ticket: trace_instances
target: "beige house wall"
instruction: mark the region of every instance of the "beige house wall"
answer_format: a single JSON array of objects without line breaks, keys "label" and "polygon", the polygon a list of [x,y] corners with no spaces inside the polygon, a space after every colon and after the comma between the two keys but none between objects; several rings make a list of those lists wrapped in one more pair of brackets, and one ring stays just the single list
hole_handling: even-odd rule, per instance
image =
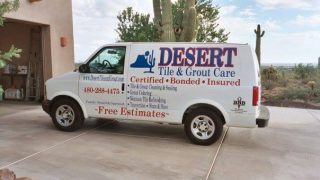
[{"label": "beige house wall", "polygon": [[[74,69],[74,47],[73,30],[72,7],[72,0],[43,0],[30,3],[29,0],[20,0],[20,8],[15,12],[10,13],[5,15],[5,17],[16,20],[39,24],[43,25],[43,34],[44,44],[43,48],[44,62],[44,78],[45,80],[53,76],[59,75]],[[67,41],[67,47],[61,47],[60,42],[60,37],[66,37]]]}]

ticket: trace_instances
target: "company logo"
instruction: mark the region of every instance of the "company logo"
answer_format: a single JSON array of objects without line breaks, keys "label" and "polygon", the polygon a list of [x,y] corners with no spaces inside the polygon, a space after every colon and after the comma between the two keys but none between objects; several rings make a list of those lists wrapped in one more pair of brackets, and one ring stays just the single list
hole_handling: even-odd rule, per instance
[{"label": "company logo", "polygon": [[241,106],[245,106],[246,104],[246,102],[241,99],[243,98],[239,97],[238,97],[236,101],[235,99],[233,104],[237,106],[239,110],[241,107]]},{"label": "company logo", "polygon": [[237,113],[241,113],[248,112],[243,109],[240,107],[246,106],[246,102],[240,97],[237,98],[237,99],[233,101],[233,105],[237,107],[231,110]]},{"label": "company logo", "polygon": [[152,50],[151,53],[151,55],[149,51],[147,51],[143,54],[138,55],[138,56],[135,62],[130,65],[131,68],[147,68],[150,70],[143,72],[146,73],[155,73],[151,70],[155,67],[155,63],[156,59],[154,57],[154,50]]}]

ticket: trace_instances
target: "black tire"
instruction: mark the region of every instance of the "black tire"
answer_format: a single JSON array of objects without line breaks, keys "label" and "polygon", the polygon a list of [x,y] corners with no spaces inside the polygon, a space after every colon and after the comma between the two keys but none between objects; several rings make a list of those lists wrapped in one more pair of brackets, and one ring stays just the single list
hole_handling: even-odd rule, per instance
[{"label": "black tire", "polygon": [[[51,110],[51,117],[54,125],[60,130],[70,132],[75,131],[79,129],[83,126],[84,122],[84,118],[83,113],[81,108],[75,101],[71,99],[66,98],[64,99],[59,99],[53,103]],[[64,106],[72,109],[73,113],[70,114],[73,114],[73,122],[68,125],[63,126],[61,123],[62,119],[59,124],[59,121],[56,115],[58,108],[63,107],[65,107]]]},{"label": "black tire", "polygon": [[[190,140],[194,143],[200,145],[210,145],[214,143],[221,137],[223,130],[223,124],[221,119],[213,110],[206,108],[199,109],[201,108],[192,111],[187,115],[184,126],[186,135],[187,135]],[[205,119],[210,118],[208,119],[210,123],[206,123],[209,125],[210,124],[211,126],[214,125],[214,130],[206,130],[209,132],[200,132],[198,127],[200,127],[199,126],[195,124],[194,120],[199,118],[201,121],[201,117],[205,117]],[[206,134],[209,133],[212,135],[207,138],[204,136],[202,136],[204,139],[199,138],[199,136],[204,133]],[[193,132],[195,131],[199,131],[199,133]],[[203,126],[201,127],[206,127],[206,124]],[[198,135],[198,137],[194,134],[194,133]]]}]

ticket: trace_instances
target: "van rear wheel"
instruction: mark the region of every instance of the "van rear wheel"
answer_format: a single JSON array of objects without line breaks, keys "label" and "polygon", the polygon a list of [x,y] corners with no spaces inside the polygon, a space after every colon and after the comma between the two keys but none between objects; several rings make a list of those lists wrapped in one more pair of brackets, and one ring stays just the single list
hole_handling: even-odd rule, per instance
[{"label": "van rear wheel", "polygon": [[219,139],[222,134],[223,126],[221,118],[214,112],[210,109],[196,109],[191,112],[190,112],[186,118],[186,120],[184,126],[186,134],[191,141],[196,144],[201,145],[209,145],[214,143]]},{"label": "van rear wheel", "polygon": [[81,109],[78,104],[74,101],[70,99],[58,99],[52,106],[51,116],[52,118],[53,124],[60,130],[65,131],[69,131],[69,132],[78,130],[79,129],[83,126],[84,120],[83,114]]}]

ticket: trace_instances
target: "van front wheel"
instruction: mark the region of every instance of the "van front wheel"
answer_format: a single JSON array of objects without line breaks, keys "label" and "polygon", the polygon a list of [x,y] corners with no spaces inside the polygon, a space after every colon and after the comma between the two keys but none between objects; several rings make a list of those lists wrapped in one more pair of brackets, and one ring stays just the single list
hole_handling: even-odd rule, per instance
[{"label": "van front wheel", "polygon": [[54,124],[59,130],[65,131],[69,131],[69,132],[78,130],[79,129],[83,126],[84,120],[83,114],[81,109],[77,103],[70,99],[58,99],[52,106],[51,116]]},{"label": "van front wheel", "polygon": [[215,143],[220,137],[222,133],[223,127],[223,125],[220,117],[214,113],[211,109],[196,109],[189,113],[189,114],[186,118],[186,120],[184,126],[186,134],[191,141],[196,144],[203,145],[209,145]]}]

